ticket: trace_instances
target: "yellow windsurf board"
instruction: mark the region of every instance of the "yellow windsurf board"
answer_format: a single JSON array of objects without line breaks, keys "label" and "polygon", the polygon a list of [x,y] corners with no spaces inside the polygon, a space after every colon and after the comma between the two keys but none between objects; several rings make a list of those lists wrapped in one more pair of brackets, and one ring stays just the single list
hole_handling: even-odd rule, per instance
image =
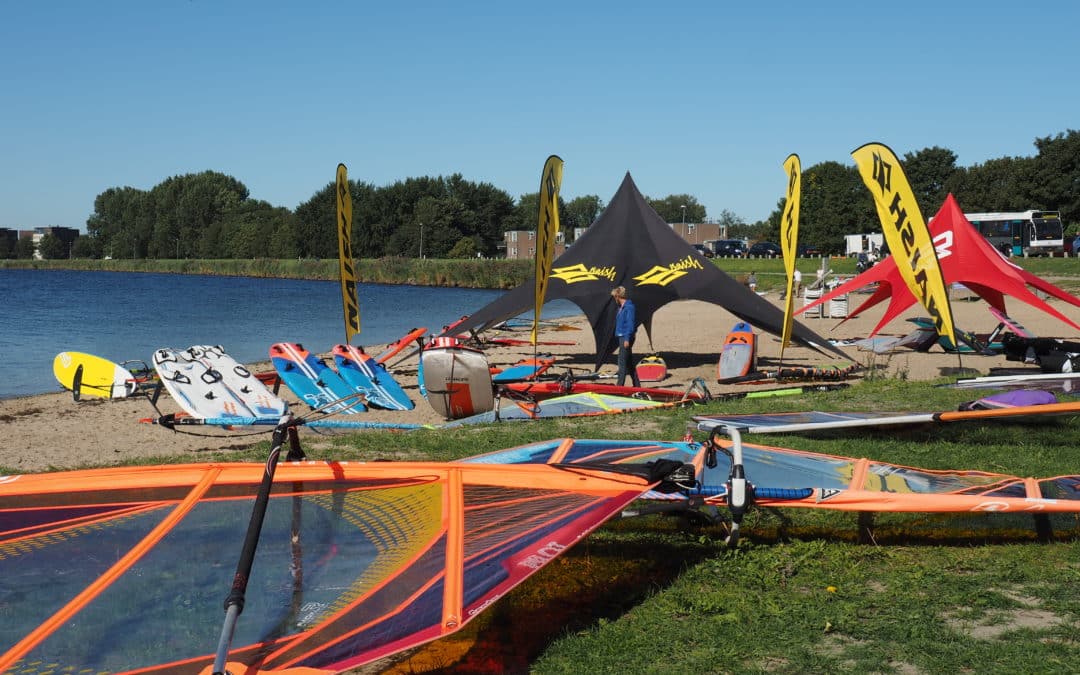
[{"label": "yellow windsurf board", "polygon": [[56,378],[64,388],[73,392],[77,401],[82,396],[102,398],[124,398],[137,391],[137,382],[132,373],[120,365],[103,358],[80,352],[61,352],[54,358],[53,371]]}]

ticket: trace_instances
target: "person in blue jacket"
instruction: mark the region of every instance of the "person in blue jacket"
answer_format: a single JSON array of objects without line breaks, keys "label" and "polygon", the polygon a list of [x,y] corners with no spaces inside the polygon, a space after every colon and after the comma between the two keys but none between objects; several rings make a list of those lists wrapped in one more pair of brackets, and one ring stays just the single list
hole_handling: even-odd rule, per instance
[{"label": "person in blue jacket", "polygon": [[615,335],[619,344],[617,386],[623,386],[628,372],[631,377],[633,386],[640,388],[641,384],[633,360],[632,349],[636,334],[637,323],[634,303],[627,298],[626,289],[621,285],[612,290],[611,295],[619,306],[615,326]]}]

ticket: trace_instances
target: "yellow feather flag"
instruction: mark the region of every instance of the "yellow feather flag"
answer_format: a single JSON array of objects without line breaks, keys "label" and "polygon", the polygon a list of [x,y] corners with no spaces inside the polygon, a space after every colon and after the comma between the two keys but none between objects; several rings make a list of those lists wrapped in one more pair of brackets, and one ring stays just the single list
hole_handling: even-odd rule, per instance
[{"label": "yellow feather flag", "polygon": [[336,174],[336,193],[337,223],[339,250],[339,268],[346,336],[345,344],[350,344],[353,337],[360,332],[360,314],[357,296],[355,268],[351,245],[352,219],[352,201],[347,174],[347,167],[339,163]]},{"label": "yellow feather flag", "polygon": [[555,239],[559,229],[558,197],[562,179],[563,161],[557,155],[552,155],[546,160],[542,174],[539,199],[539,212],[535,256],[535,279],[534,318],[531,336],[532,345],[537,345],[539,323],[554,254]]},{"label": "yellow feather flag", "polygon": [[780,232],[781,246],[787,280],[785,299],[786,298],[782,331],[780,361],[783,362],[783,351],[790,342],[793,326],[794,304],[794,274],[796,261],[801,190],[801,163],[798,154],[790,154],[783,165],[788,178],[786,200],[780,223]]},{"label": "yellow feather flag", "polygon": [[854,150],[852,154],[864,183],[872,193],[888,247],[902,276],[912,293],[929,313],[939,335],[957,343],[947,290],[931,236],[899,160],[891,149],[881,143],[869,143]]}]

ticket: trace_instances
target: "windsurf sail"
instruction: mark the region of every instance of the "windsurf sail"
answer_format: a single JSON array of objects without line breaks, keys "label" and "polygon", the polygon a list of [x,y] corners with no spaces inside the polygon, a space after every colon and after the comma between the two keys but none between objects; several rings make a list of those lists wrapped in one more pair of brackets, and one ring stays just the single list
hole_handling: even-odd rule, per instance
[{"label": "windsurf sail", "polygon": [[414,342],[416,342],[419,348],[427,331],[427,327],[419,327],[413,329],[405,335],[394,342],[389,344],[375,359],[377,363],[383,364]]},{"label": "windsurf sail", "polygon": [[698,430],[707,431],[729,427],[737,427],[745,433],[790,433],[859,428],[898,426],[907,426],[936,423],[941,424],[990,420],[1009,421],[1022,421],[1060,416],[1074,416],[1080,414],[1080,402],[1064,402],[1014,406],[986,409],[941,411],[935,412],[825,412],[817,411],[732,415],[700,415],[693,418],[698,424]]},{"label": "windsurf sail", "polygon": [[1066,475],[1047,478],[1028,478],[971,470],[929,470],[864,459],[816,453],[743,442],[737,431],[731,440],[721,440],[715,435],[706,442],[641,440],[563,439],[534,443],[461,460],[467,463],[589,465],[598,461],[630,465],[663,459],[683,465],[685,472],[671,472],[659,490],[650,491],[644,498],[659,500],[686,500],[690,497],[702,497],[710,504],[727,505],[733,497],[741,499],[734,490],[745,490],[744,505],[788,506],[874,512],[969,512],[1080,513],[1080,475]]},{"label": "windsurf sail", "polygon": [[726,481],[736,461],[742,465],[742,473],[751,483],[748,487],[750,499],[760,505],[818,508],[849,511],[950,513],[971,512],[1080,513],[1080,476],[1070,475],[1045,478],[1029,478],[971,470],[930,470],[865,459],[807,452],[734,441],[721,441],[722,448],[732,451],[737,460],[722,452],[717,454],[715,466],[706,468],[699,487],[688,494],[704,496],[709,503],[724,505],[733,494]]},{"label": "windsurf sail", "polygon": [[891,149],[881,143],[868,143],[852,152],[861,177],[872,194],[883,229],[885,239],[902,277],[910,290],[928,312],[939,335],[958,343],[954,327],[948,293],[931,236],[899,160]]},{"label": "windsurf sail", "polygon": [[474,424],[527,420],[561,417],[585,417],[678,406],[679,401],[667,402],[590,392],[551,397],[541,401],[513,399],[502,403],[497,409],[445,423],[443,428]]},{"label": "windsurf sail", "polygon": [[558,203],[564,160],[553,154],[546,160],[542,173],[539,201],[539,213],[534,271],[535,279],[534,313],[531,337],[532,344],[536,345],[538,338],[539,326],[554,254],[555,239],[560,227],[559,219]]},{"label": "windsurf sail", "polygon": [[784,351],[790,342],[794,320],[794,276],[797,253],[797,246],[800,202],[801,194],[801,164],[798,154],[792,154],[784,161],[784,168],[788,177],[786,200],[780,223],[781,231],[780,236],[786,276],[785,306],[780,351],[780,362],[783,362]]},{"label": "windsurf sail", "polygon": [[588,392],[666,402],[688,400],[709,400],[712,396],[702,381],[694,381],[684,390],[668,388],[623,386],[598,382],[593,379],[576,378],[571,372],[556,380],[517,382],[500,385],[504,389],[535,400],[542,400],[573,393],[584,393]]},{"label": "windsurf sail", "polygon": [[356,283],[355,263],[351,246],[352,220],[352,200],[346,165],[339,163],[336,175],[336,196],[340,283],[341,287],[346,337],[345,344],[351,344],[352,338],[361,332],[360,317]]},{"label": "windsurf sail", "polygon": [[[417,463],[282,462],[276,469],[247,586],[246,603],[236,623],[226,663],[230,672],[303,672],[309,675],[340,672],[453,632],[661,480],[677,463],[634,462],[612,457],[574,466]],[[221,601],[231,585],[238,547],[267,468],[261,463],[126,467],[5,477],[0,483],[0,612],[0,672],[59,672],[70,666],[90,672],[197,673],[211,665],[220,627]]]}]

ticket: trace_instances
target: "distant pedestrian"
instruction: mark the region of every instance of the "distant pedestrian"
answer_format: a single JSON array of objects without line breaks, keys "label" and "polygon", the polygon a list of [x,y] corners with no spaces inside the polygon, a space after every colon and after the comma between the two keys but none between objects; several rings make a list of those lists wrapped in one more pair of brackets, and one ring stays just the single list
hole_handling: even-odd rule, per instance
[{"label": "distant pedestrian", "polygon": [[755,271],[751,271],[747,279],[747,284],[750,290],[756,293],[757,280]]},{"label": "distant pedestrian", "polygon": [[800,271],[796,268],[793,275],[793,297],[799,297],[801,286],[802,276]]},{"label": "distant pedestrian", "polygon": [[615,325],[615,335],[618,341],[618,361],[617,386],[624,386],[627,373],[631,376],[633,387],[640,387],[641,385],[633,359],[632,349],[636,334],[637,323],[635,305],[627,298],[626,289],[622,286],[618,286],[611,291],[612,296],[619,307]]}]

